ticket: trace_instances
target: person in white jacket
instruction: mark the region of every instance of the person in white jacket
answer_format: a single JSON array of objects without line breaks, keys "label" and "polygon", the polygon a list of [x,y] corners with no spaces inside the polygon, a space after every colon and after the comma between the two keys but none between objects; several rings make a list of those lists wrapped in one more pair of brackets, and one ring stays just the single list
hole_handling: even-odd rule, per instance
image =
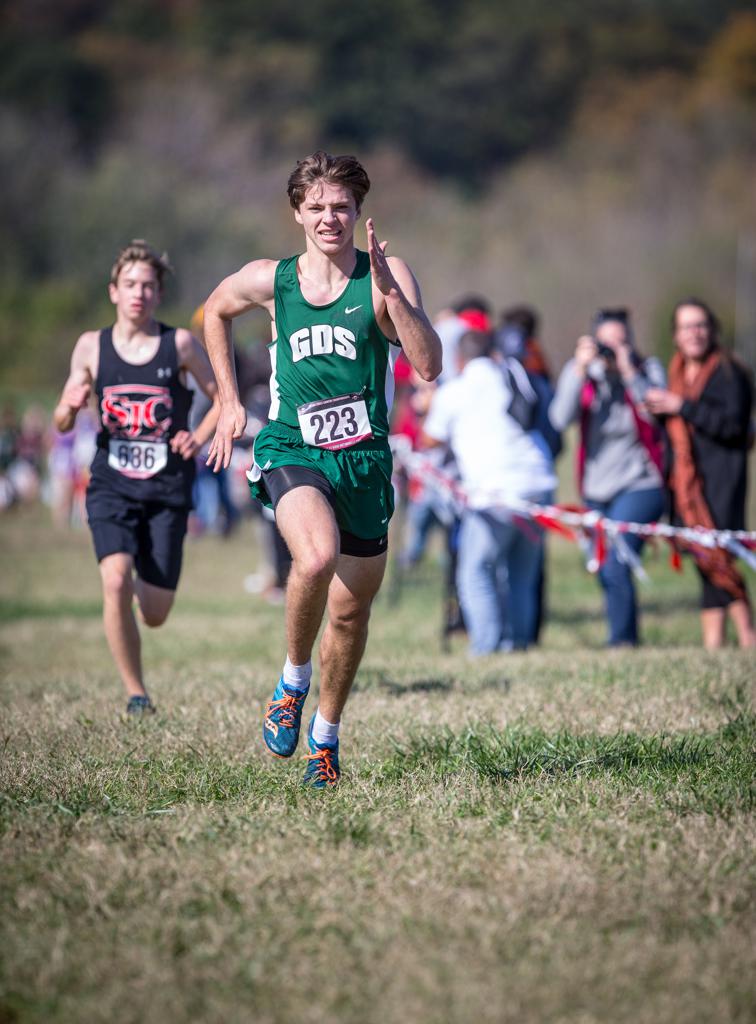
[{"label": "person in white jacket", "polygon": [[457,460],[466,497],[460,540],[457,585],[473,656],[501,650],[524,649],[532,637],[537,610],[538,578],[543,538],[541,529],[532,522],[518,521],[512,510],[525,501],[545,501],[556,485],[552,457],[542,435],[533,429],[537,399],[522,365],[515,359],[494,360],[494,341],[491,333],[470,331],[459,340],[457,355],[461,374],[436,392],[423,430],[427,445],[449,444]]}]

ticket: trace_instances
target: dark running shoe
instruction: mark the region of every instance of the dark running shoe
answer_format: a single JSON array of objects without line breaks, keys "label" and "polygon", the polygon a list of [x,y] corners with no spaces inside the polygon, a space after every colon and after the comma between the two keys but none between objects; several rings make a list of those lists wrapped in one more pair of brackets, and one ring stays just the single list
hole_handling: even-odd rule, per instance
[{"label": "dark running shoe", "polygon": [[148,695],[136,695],[129,698],[126,710],[127,715],[136,718],[138,718],[154,714],[156,709]]}]

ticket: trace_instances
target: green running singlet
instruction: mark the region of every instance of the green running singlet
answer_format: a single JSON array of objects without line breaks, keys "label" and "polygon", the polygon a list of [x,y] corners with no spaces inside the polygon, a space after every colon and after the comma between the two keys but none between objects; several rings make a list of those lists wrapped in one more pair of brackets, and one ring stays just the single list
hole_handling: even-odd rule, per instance
[{"label": "green running singlet", "polygon": [[255,462],[249,475],[251,495],[270,505],[262,473],[284,465],[298,465],[318,471],[330,481],[336,496],[336,515],[339,526],[358,537],[370,539],[384,535],[394,507],[391,483],[391,456],[388,444],[389,416],[394,387],[393,369],[401,347],[385,337],[374,317],[369,254],[358,249],[355,269],[340,297],[322,307],[309,303],[302,295],[297,273],[298,255],[279,262],[275,277],[275,321],[277,340],[270,345],[271,363],[269,424],[257,435],[254,447]]},{"label": "green running singlet", "polygon": [[275,274],[275,318],[277,341],[270,346],[272,367],[270,419],[299,429],[297,407],[310,402],[358,393],[365,399],[373,437],[388,437],[388,414],[393,398],[393,367],[400,348],[390,342],[380,329],[374,317],[369,255],[358,249],[356,266],[344,292],[334,301],[324,306],[313,306],[302,295],[297,273],[298,256],[280,261]]}]

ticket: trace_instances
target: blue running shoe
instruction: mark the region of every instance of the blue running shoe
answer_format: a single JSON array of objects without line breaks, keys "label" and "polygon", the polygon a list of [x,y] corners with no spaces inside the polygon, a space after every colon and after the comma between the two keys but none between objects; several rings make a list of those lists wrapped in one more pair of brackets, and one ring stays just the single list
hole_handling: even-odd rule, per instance
[{"label": "blue running shoe", "polygon": [[135,718],[139,718],[154,714],[156,710],[148,695],[134,695],[129,698],[126,710],[127,715]]},{"label": "blue running shoe", "polygon": [[294,753],[298,743],[303,707],[309,689],[302,691],[286,687],[281,677],[271,699],[266,706],[263,723],[263,739],[270,752],[279,757],[288,758]]},{"label": "blue running shoe", "polygon": [[315,716],[313,715],[308,728],[308,743],[310,752],[306,757],[308,762],[303,779],[303,784],[312,788],[320,789],[333,786],[339,782],[340,776],[338,749],[338,740],[334,746],[316,743],[312,737],[312,728]]}]

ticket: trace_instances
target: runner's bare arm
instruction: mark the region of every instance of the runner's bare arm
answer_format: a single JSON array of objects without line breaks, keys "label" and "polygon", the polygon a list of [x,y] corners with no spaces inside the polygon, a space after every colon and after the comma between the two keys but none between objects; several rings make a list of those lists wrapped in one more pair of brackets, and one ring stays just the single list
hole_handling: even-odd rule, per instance
[{"label": "runner's bare arm", "polygon": [[99,335],[98,331],[87,331],[79,337],[72,354],[69,375],[53,414],[53,422],[57,430],[64,434],[73,428],[79,410],[85,407],[91,394],[96,373],[97,349]]},{"label": "runner's bare arm", "polygon": [[441,343],[424,310],[418,284],[411,271],[403,260],[385,255],[386,242],[378,243],[373,222],[369,217],[366,223],[372,277],[375,285],[385,298],[386,315],[410,363],[420,376],[427,381],[433,380],[440,374],[442,366],[442,354]]},{"label": "runner's bare arm", "polygon": [[170,441],[171,449],[187,460],[195,456],[212,435],[215,429],[220,411],[217,387],[207,354],[197,340],[188,330],[178,329],[176,333],[176,344],[179,366],[191,373],[202,391],[214,403],[193,432],[186,430],[178,431]]},{"label": "runner's bare arm", "polygon": [[217,383],[220,406],[220,412],[214,437],[210,447],[207,462],[216,472],[230,464],[234,440],[242,436],[246,423],[246,412],[240,400],[234,365],[231,325],[233,319],[256,307],[267,308],[272,318],[276,260],[258,260],[249,264],[220,283],[205,303],[203,324],[205,343]]}]

